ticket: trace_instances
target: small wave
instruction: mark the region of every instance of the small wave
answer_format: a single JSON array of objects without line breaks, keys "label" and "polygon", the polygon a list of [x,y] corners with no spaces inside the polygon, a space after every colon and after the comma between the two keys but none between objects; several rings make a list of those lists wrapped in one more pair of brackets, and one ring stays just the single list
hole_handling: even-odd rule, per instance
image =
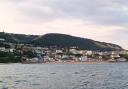
[{"label": "small wave", "polygon": [[53,74],[57,74],[55,73],[50,73]]},{"label": "small wave", "polygon": [[74,72],[74,74],[79,74],[79,72]]}]

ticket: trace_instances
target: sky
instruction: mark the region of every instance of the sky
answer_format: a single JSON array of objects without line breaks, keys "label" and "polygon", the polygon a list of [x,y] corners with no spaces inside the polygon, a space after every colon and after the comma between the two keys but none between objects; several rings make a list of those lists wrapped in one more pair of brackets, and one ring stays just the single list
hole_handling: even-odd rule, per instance
[{"label": "sky", "polygon": [[11,33],[27,34],[31,34],[42,35],[48,33],[60,33],[67,34],[80,37],[89,38],[94,40],[117,44],[121,46],[126,49],[128,49],[128,40],[127,42],[128,34],[127,36],[128,30],[128,0],[0,0],[0,31],[3,31]]}]

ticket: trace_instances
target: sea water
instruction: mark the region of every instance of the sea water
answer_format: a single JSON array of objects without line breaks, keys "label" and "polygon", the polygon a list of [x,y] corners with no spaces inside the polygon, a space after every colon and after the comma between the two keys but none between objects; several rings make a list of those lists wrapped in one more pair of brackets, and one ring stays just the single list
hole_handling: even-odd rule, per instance
[{"label": "sea water", "polygon": [[128,89],[128,63],[99,63],[89,64],[83,63],[79,64],[63,63],[58,64],[46,63],[43,64],[0,64],[0,89]]}]

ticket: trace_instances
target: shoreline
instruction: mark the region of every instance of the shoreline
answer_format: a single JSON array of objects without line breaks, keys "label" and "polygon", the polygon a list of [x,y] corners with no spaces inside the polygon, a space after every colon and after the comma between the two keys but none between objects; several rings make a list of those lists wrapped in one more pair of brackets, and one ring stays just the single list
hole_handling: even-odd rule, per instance
[{"label": "shoreline", "polygon": [[110,63],[110,64],[117,63],[128,63],[128,62],[116,62],[102,61],[87,61],[85,62],[51,62],[37,63],[21,63],[23,62],[19,63],[0,63],[0,65],[7,64],[97,64]]},{"label": "shoreline", "polygon": [[98,64],[111,63],[109,64],[116,63],[128,63],[126,62],[114,62],[102,61],[101,62],[97,61],[90,61],[88,62],[52,62],[40,63],[28,63],[31,64]]}]

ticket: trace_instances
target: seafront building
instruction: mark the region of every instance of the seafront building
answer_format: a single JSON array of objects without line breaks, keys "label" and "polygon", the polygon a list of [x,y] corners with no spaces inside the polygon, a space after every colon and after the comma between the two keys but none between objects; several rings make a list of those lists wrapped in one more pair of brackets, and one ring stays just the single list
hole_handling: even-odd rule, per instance
[{"label": "seafront building", "polygon": [[107,61],[111,59],[111,60],[116,61],[128,61],[124,58],[121,58],[120,54],[121,55],[127,55],[128,53],[128,51],[127,50],[121,51],[110,51],[106,52],[87,50],[82,50],[77,47],[75,47],[61,48],[56,46],[44,47],[36,47],[32,45],[28,44],[17,44],[5,42],[5,40],[0,38],[0,42],[4,42],[6,44],[10,46],[8,47],[1,46],[0,48],[0,52],[2,52],[19,53],[21,57],[22,59],[23,57],[23,61],[21,58],[22,61],[29,63],[28,62],[32,63],[49,62],[63,62],[67,61],[72,62],[80,62],[95,61],[99,61],[99,62],[103,61]]}]

